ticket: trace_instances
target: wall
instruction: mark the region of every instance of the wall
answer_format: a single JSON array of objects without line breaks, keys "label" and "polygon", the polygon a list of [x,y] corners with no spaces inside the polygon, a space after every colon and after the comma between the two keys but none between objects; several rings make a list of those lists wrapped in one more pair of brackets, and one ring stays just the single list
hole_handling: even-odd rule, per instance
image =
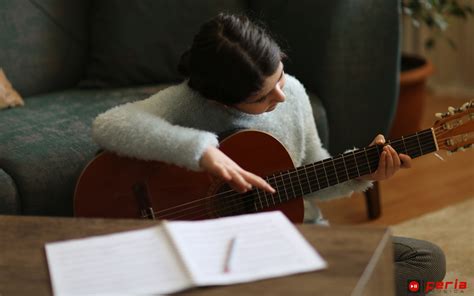
[{"label": "wall", "polygon": [[441,39],[438,39],[435,49],[428,51],[424,48],[424,40],[429,34],[426,28],[418,29],[414,28],[408,19],[403,19],[403,27],[402,48],[403,52],[414,53],[420,54],[430,59],[434,65],[435,69],[435,74],[428,80],[428,86],[438,95],[445,95],[455,97],[462,99],[469,98],[474,98],[474,17],[471,17],[468,21],[454,20],[447,30],[445,35],[450,37],[455,42],[457,49],[453,49],[448,43]]}]

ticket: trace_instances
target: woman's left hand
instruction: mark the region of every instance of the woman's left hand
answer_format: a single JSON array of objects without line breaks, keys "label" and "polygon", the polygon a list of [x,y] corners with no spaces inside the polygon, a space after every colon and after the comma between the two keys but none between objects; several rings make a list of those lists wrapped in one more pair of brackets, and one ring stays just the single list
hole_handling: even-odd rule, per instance
[{"label": "woman's left hand", "polygon": [[[395,174],[400,168],[410,168],[412,165],[412,161],[411,157],[405,154],[399,154],[389,145],[383,146],[383,151],[380,156],[378,168],[374,173],[356,178],[362,180],[380,181],[385,180],[389,178]],[[370,145],[371,146],[376,144],[381,145],[385,144],[385,140],[384,136],[379,134]]]}]

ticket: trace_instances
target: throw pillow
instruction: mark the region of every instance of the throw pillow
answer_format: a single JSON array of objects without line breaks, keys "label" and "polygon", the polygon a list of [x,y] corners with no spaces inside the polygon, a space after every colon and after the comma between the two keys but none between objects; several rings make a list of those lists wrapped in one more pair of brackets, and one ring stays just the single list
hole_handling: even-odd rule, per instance
[{"label": "throw pillow", "polygon": [[9,108],[7,107],[23,106],[24,102],[22,98],[16,90],[14,90],[11,84],[7,78],[2,68],[0,68],[0,109]]}]

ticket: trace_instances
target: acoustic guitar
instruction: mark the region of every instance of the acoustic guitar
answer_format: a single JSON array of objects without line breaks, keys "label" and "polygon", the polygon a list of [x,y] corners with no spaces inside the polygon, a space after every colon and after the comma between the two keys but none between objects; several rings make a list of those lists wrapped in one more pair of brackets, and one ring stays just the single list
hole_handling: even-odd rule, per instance
[{"label": "acoustic guitar", "polygon": [[[298,223],[303,221],[304,208],[302,196],[374,172],[378,166],[379,159],[383,146],[375,145],[295,168],[288,152],[280,142],[269,134],[253,130],[242,130],[224,139],[220,144],[220,149],[243,168],[263,177],[277,192],[272,194],[255,188],[243,194],[233,191],[227,184],[205,172],[195,172],[173,165],[155,161],[147,161],[118,156],[110,152],[103,152],[95,157],[86,167],[80,176],[75,191],[74,208],[76,216],[83,217],[143,218],[152,219],[189,220],[205,219],[263,211],[280,210],[293,222]],[[432,127],[398,139],[387,141],[397,152],[406,154],[414,158],[440,150],[457,151],[472,147],[474,140],[474,100],[457,109],[450,107],[449,112],[436,115],[440,118]]]}]

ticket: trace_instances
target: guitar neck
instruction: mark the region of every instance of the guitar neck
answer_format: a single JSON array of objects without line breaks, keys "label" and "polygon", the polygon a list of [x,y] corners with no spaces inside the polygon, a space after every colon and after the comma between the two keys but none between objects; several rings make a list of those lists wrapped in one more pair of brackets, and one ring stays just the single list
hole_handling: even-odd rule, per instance
[{"label": "guitar neck", "polygon": [[[266,181],[278,191],[273,195],[257,190],[260,201],[256,201],[256,206],[262,209],[275,204],[280,203],[318,191],[325,188],[375,172],[378,166],[380,155],[383,150],[383,145],[374,145],[341,154],[335,157],[326,159],[321,161],[296,168],[292,170],[277,173],[266,177]],[[416,158],[426,154],[434,152],[438,150],[436,139],[431,128],[395,140],[387,141],[398,153],[408,154],[411,158]]]}]

